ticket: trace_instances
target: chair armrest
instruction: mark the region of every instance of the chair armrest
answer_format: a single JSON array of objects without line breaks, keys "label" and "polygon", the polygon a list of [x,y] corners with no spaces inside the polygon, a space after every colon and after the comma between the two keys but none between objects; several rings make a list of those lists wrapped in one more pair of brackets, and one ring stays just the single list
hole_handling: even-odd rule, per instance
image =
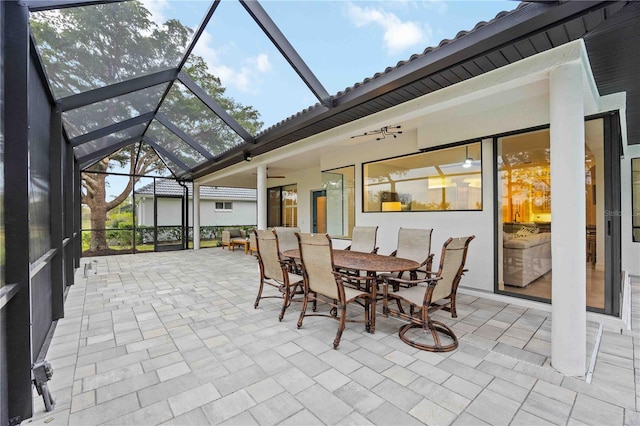
[{"label": "chair armrest", "polygon": [[427,277],[420,279],[410,280],[400,278],[396,278],[388,276],[384,276],[384,284],[387,285],[394,283],[413,285],[416,285],[424,283],[433,284],[442,279],[442,277]]},{"label": "chair armrest", "polygon": [[223,242],[230,242],[231,238],[230,236],[230,232],[228,231],[222,231],[222,237],[221,235],[222,241]]},{"label": "chair armrest", "polygon": [[342,272],[338,270],[339,271],[332,271],[335,276],[347,281],[351,281],[351,282],[355,281],[362,282],[371,281],[375,281],[377,280],[377,276],[370,276],[352,275]]}]

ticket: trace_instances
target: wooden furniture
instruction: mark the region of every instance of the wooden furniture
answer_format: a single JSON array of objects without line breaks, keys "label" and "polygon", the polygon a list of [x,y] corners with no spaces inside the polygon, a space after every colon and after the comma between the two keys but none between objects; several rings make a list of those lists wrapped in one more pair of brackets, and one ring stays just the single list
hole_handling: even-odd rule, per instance
[{"label": "wooden furniture", "polygon": [[226,246],[230,251],[233,251],[237,245],[244,245],[243,241],[247,238],[246,232],[239,229],[227,229],[222,231],[221,239],[221,243],[223,250]]},{"label": "wooden furniture", "polygon": [[[358,290],[344,286],[345,275],[337,271],[334,264],[333,252],[330,237],[325,234],[306,234],[296,233],[299,243],[300,258],[304,282],[304,294],[302,310],[297,324],[298,328],[302,327],[303,319],[307,316],[322,316],[334,318],[339,322],[337,332],[333,342],[334,350],[338,347],[346,322],[364,322],[369,329],[370,325],[370,314],[371,296],[369,292]],[[348,319],[346,313],[347,305],[359,300],[364,308],[365,317],[363,321]],[[317,313],[316,309],[318,301],[329,304],[331,309],[329,314]],[[306,311],[309,301],[313,301],[313,312],[308,315]],[[372,277],[361,277],[365,280],[376,280]]]},{"label": "wooden furniture", "polygon": [[[370,333],[375,333],[376,311],[377,282],[376,272],[392,272],[409,271],[417,268],[421,265],[413,260],[390,256],[372,253],[365,253],[346,250],[332,250],[334,268],[367,271],[367,276],[361,278],[372,278],[359,280],[366,286],[366,289],[370,295],[371,311],[371,322],[369,328]],[[294,259],[301,259],[300,249],[283,252],[283,255]],[[358,280],[358,276],[345,275],[345,279],[350,280],[354,279]]]},{"label": "wooden furniture", "polygon": [[[443,244],[439,267],[437,274],[428,273],[426,277],[418,280],[407,280],[400,278],[386,277],[383,289],[383,314],[399,318],[408,322],[399,329],[399,336],[402,341],[418,349],[436,352],[450,351],[458,347],[458,340],[452,329],[442,322],[434,320],[430,317],[430,312],[441,309],[449,311],[453,318],[457,317],[456,306],[456,296],[458,285],[463,274],[469,243],[476,237],[472,235],[468,237],[450,238]],[[421,337],[427,334],[431,335],[433,342],[422,342],[408,336],[407,333],[413,328],[421,328],[423,332]],[[397,288],[396,284],[406,284],[408,288],[401,288],[395,292],[390,291],[389,287]],[[449,337],[452,342],[443,344],[440,338],[440,333]],[[405,313],[401,303],[409,304],[409,313]],[[389,308],[389,301],[394,301],[397,305],[397,309]]]},{"label": "wooden furniture", "polygon": [[[260,283],[257,297],[254,306],[254,310],[258,307],[260,300],[264,298],[283,298],[283,304],[279,316],[279,321],[281,321],[295,294],[301,294],[303,282],[302,276],[290,273],[287,267],[287,262],[283,261],[280,255],[277,234],[272,230],[254,230],[254,232],[258,254],[258,260],[260,272]],[[264,283],[278,289],[280,294],[276,296],[263,296]]]}]

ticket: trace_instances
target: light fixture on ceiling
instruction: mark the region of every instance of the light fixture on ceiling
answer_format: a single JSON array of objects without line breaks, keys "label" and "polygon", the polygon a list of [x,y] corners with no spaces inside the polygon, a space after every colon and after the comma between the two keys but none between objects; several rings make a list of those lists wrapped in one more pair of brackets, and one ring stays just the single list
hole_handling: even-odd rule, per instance
[{"label": "light fixture on ceiling", "polygon": [[397,138],[397,135],[402,134],[401,128],[400,124],[396,126],[385,126],[377,130],[369,131],[359,135],[351,136],[351,139],[359,137],[374,135],[380,135],[375,140],[380,140],[384,139],[388,136],[395,138]]},{"label": "light fixture on ceiling", "polygon": [[248,152],[244,152],[244,160],[247,161],[251,161],[252,159],[252,157],[250,153]]},{"label": "light fixture on ceiling", "polygon": [[466,157],[462,165],[462,167],[466,168],[470,168],[471,167],[473,163],[473,159],[470,157],[469,156],[468,151],[468,147],[469,146],[465,147],[466,153]]}]

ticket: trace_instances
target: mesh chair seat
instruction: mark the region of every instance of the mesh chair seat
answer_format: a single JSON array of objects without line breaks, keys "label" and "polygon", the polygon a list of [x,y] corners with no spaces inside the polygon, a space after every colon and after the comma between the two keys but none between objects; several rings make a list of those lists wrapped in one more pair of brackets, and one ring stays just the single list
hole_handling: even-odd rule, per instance
[{"label": "mesh chair seat", "polygon": [[373,253],[377,252],[376,242],[378,226],[355,226],[352,231],[352,237],[351,244],[345,249],[348,250],[367,253]]}]

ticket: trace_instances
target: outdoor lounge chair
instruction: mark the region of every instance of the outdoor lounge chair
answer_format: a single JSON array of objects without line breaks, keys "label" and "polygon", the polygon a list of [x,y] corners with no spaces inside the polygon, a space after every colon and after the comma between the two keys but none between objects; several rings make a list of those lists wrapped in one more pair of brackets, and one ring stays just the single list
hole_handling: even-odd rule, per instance
[{"label": "outdoor lounge chair", "polygon": [[[260,282],[258,294],[253,308],[257,308],[261,299],[266,298],[274,298],[283,297],[283,302],[279,317],[281,322],[287,309],[288,308],[294,295],[302,293],[302,276],[290,273],[287,262],[282,260],[278,248],[278,238],[274,230],[253,230],[256,237],[257,256],[259,264],[260,274]],[[280,295],[274,296],[262,296],[264,283],[279,289]]]},{"label": "outdoor lounge chair", "polygon": [[[418,349],[437,352],[441,352],[454,350],[458,345],[458,340],[451,328],[439,321],[433,320],[430,316],[431,312],[441,309],[449,311],[453,318],[457,318],[456,305],[456,295],[458,286],[463,273],[469,244],[476,236],[450,238],[444,243],[437,274],[427,273],[425,277],[415,280],[408,280],[386,276],[383,294],[383,315],[396,317],[409,322],[400,328],[399,335],[402,341]],[[408,336],[408,332],[415,328],[421,328],[424,333],[420,338],[427,338],[426,343]],[[404,284],[408,288],[402,288],[394,292],[389,289],[390,285],[395,289],[397,284]],[[394,300],[398,306],[398,310],[389,308],[389,300]],[[405,313],[401,306],[402,302],[409,305],[409,314]],[[450,342],[442,343],[440,333],[445,334]],[[429,340],[428,333],[432,336]]]},{"label": "outdoor lounge chair", "polygon": [[[304,279],[304,295],[301,313],[297,324],[298,328],[302,327],[303,319],[307,316],[324,316],[333,318],[339,321],[338,329],[333,344],[334,349],[338,348],[346,322],[364,322],[368,330],[371,326],[370,307],[370,293],[344,286],[343,280],[350,279],[370,280],[375,278],[369,277],[350,277],[338,272],[334,266],[332,245],[330,237],[326,234],[308,234],[296,233],[299,243],[302,270]],[[365,321],[347,319],[347,305],[355,301],[360,301],[365,311]],[[318,301],[329,304],[331,308],[328,314],[316,312]],[[313,313],[306,313],[309,300],[313,301]]]}]

